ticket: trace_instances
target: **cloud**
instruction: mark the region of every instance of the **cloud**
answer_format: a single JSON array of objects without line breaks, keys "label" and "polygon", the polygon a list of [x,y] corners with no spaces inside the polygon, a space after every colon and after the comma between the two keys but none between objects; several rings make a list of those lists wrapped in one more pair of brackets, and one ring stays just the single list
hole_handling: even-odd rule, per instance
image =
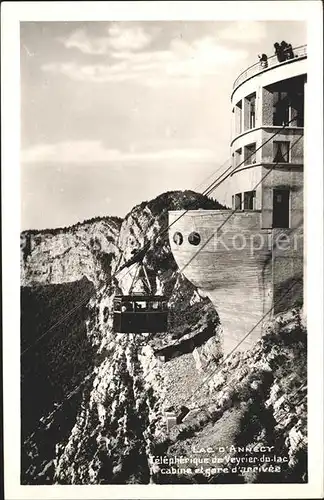
[{"label": "cloud", "polygon": [[139,26],[130,28],[120,27],[117,23],[108,29],[110,40],[111,47],[118,51],[121,50],[141,50],[147,47],[151,43],[152,37]]},{"label": "cloud", "polygon": [[107,29],[107,34],[101,37],[91,36],[83,29],[78,30],[74,32],[66,39],[60,38],[59,40],[63,43],[66,48],[75,48],[86,54],[99,55],[104,55],[109,54],[112,50],[117,51],[131,51],[142,50],[147,47],[151,43],[152,37],[149,33],[145,32],[143,28],[139,26],[127,27],[114,24]]},{"label": "cloud", "polygon": [[246,58],[248,54],[245,50],[239,48],[231,49],[220,44],[215,37],[205,36],[189,44],[181,40],[173,40],[168,50],[147,51],[133,52],[125,50],[112,53],[113,62],[109,64],[90,64],[86,65],[73,62],[62,63],[56,62],[43,65],[41,70],[55,74],[62,74],[74,80],[100,83],[109,82],[136,81],[148,85],[163,85],[171,80],[180,82],[189,81],[197,81],[201,78],[219,74],[223,72],[226,67]]},{"label": "cloud", "polygon": [[125,152],[115,149],[106,149],[100,141],[66,141],[55,144],[39,144],[21,151],[21,161],[25,163],[43,163],[50,162],[63,163],[92,164],[96,162],[112,162],[159,161],[163,160],[186,161],[197,161],[202,162],[215,160],[216,154],[214,151],[207,149],[196,149],[192,148],[184,149],[169,149],[152,152]]},{"label": "cloud", "polygon": [[242,21],[238,22],[234,22],[229,26],[218,33],[218,38],[221,40],[238,42],[257,42],[261,39],[264,39],[266,36],[266,28],[264,24],[257,21]]}]

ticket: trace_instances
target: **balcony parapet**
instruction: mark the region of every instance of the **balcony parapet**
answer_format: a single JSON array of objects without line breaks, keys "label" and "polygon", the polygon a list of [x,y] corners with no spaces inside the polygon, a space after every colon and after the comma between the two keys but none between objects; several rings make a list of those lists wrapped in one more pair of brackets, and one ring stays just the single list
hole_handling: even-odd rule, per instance
[{"label": "balcony parapet", "polygon": [[297,132],[303,133],[304,127],[300,127],[294,126],[289,125],[284,128],[282,126],[265,124],[261,126],[245,130],[233,138],[230,143],[230,147],[232,147],[235,142],[244,136],[254,132],[261,131],[270,131],[274,132],[282,130],[283,135],[286,134]]},{"label": "balcony parapet", "polygon": [[275,67],[280,66],[298,61],[307,57],[307,44],[293,48],[294,58],[279,62],[276,55],[270,56],[267,60],[267,66],[265,67],[259,62],[249,67],[238,76],[234,82],[233,87],[233,92],[243,83],[247,80],[256,75],[267,71]]}]

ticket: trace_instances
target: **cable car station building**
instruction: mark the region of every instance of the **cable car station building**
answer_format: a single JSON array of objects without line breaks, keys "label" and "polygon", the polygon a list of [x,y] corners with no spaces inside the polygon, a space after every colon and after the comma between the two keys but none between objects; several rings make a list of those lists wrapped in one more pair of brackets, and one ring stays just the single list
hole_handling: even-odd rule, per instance
[{"label": "cable car station building", "polygon": [[232,111],[232,137],[230,145],[232,164],[231,174],[225,182],[229,195],[228,204],[233,210],[189,210],[178,220],[183,211],[169,211],[169,238],[172,252],[180,270],[205,295],[211,299],[219,315],[223,331],[222,338],[224,355],[228,354],[239,344],[238,350],[249,349],[264,332],[264,321],[303,302],[303,144],[305,112],[304,108],[307,74],[307,46],[293,48],[293,57],[280,62],[276,56],[268,58],[266,67],[258,63],[241,73],[234,83],[231,97]]}]

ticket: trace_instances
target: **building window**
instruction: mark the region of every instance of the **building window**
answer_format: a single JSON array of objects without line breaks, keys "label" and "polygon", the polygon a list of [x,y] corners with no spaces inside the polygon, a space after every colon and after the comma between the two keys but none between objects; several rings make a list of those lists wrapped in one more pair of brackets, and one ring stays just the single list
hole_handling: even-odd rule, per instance
[{"label": "building window", "polygon": [[237,193],[236,195],[235,193],[235,208],[233,209],[237,210],[241,210],[242,208],[242,195],[241,193]]},{"label": "building window", "polygon": [[280,91],[273,91],[273,125],[278,126],[282,126],[285,124],[293,127],[297,126],[302,128],[304,125],[304,90],[289,87],[286,92]]},{"label": "building window", "polygon": [[241,101],[237,103],[235,107],[235,129],[236,135],[238,135],[242,133],[242,101]]},{"label": "building window", "polygon": [[199,233],[195,232],[193,232],[189,234],[188,239],[189,243],[196,246],[199,245],[200,241],[201,241],[201,237],[200,237]]},{"label": "building window", "polygon": [[244,147],[244,165],[256,164],[256,143],[252,143],[254,144],[250,144]]},{"label": "building window", "polygon": [[181,233],[180,232],[176,232],[175,234],[174,232],[173,240],[176,245],[181,245],[183,241],[183,237]]},{"label": "building window", "polygon": [[273,125],[278,126],[282,126],[289,123],[291,114],[290,105],[290,101],[287,92],[278,92],[276,90],[273,94]]},{"label": "building window", "polygon": [[115,300],[114,303],[114,311],[118,312],[121,311],[121,301],[119,301]]},{"label": "building window", "polygon": [[241,148],[235,151],[235,168],[237,168],[242,162],[242,150]]},{"label": "building window", "polygon": [[302,92],[296,92],[292,94],[291,103],[291,118],[295,119],[293,123],[292,121],[292,126],[303,127],[304,125],[304,93]]},{"label": "building window", "polygon": [[254,93],[246,98],[246,111],[247,113],[246,128],[249,129],[255,128],[255,109],[256,97],[256,93]]},{"label": "building window", "polygon": [[276,163],[289,163],[289,142],[287,141],[273,141],[273,162]]},{"label": "building window", "polygon": [[244,192],[244,210],[255,210],[256,200],[256,192],[255,190],[253,191]]},{"label": "building window", "polygon": [[146,311],[148,309],[148,305],[146,301],[136,301],[135,304],[135,311]]}]

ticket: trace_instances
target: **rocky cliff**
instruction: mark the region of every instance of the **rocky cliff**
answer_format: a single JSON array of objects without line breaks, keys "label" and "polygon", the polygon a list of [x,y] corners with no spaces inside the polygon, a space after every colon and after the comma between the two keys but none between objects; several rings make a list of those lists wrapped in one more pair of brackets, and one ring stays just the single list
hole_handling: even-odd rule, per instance
[{"label": "rocky cliff", "polygon": [[[85,328],[84,337],[93,360],[77,368],[84,374],[75,380],[75,386],[67,386],[64,394],[52,401],[52,408],[45,410],[40,422],[24,439],[22,481],[27,484],[117,484],[183,482],[237,482],[274,481],[305,480],[306,420],[305,401],[292,407],[288,418],[281,420],[286,398],[299,383],[306,380],[306,335],[297,313],[281,325],[269,325],[269,334],[257,344],[254,350],[243,355],[238,354],[225,362],[221,359],[218,315],[209,299],[200,296],[196,288],[179,273],[170,251],[167,230],[167,211],[188,208],[222,208],[217,202],[192,192],[170,192],[135,207],[121,223],[109,220],[97,221],[90,227],[77,229],[78,238],[67,231],[55,240],[42,238],[32,260],[22,256],[23,284],[49,283],[52,275],[56,282],[71,281],[86,276],[97,287],[88,302],[82,324]],[[154,336],[115,334],[112,328],[112,303],[115,292],[127,293],[136,267],[127,268],[110,280],[119,267],[133,255],[133,251],[147,247],[145,262],[152,290],[167,295],[170,310],[168,331]],[[196,458],[205,458],[207,446],[228,447],[232,459],[239,458],[237,449],[256,443],[274,447],[277,455],[288,457],[279,473],[270,475],[267,471],[245,471],[225,477],[223,472],[208,472],[207,466],[198,472],[164,472],[157,458],[162,455],[167,461],[179,456],[190,459],[194,445],[200,450]],[[190,410],[184,421],[168,433],[164,411],[173,408],[177,414],[184,405]],[[56,254],[56,274],[39,273],[40,265],[52,264]],[[71,261],[65,260],[66,241],[78,244],[78,249],[71,248]],[[89,253],[81,258],[79,254],[84,238]],[[100,240],[99,250],[91,248],[91,240]],[[143,281],[139,280],[137,290],[144,289]],[[60,249],[55,255],[51,249]]]},{"label": "rocky cliff", "polygon": [[110,217],[92,219],[69,227],[37,231],[33,230],[21,232],[21,286],[30,286],[40,284],[57,284],[77,281],[85,277],[97,285],[107,279],[110,275],[112,261],[116,258],[119,252],[117,241],[121,222],[120,218]]}]

